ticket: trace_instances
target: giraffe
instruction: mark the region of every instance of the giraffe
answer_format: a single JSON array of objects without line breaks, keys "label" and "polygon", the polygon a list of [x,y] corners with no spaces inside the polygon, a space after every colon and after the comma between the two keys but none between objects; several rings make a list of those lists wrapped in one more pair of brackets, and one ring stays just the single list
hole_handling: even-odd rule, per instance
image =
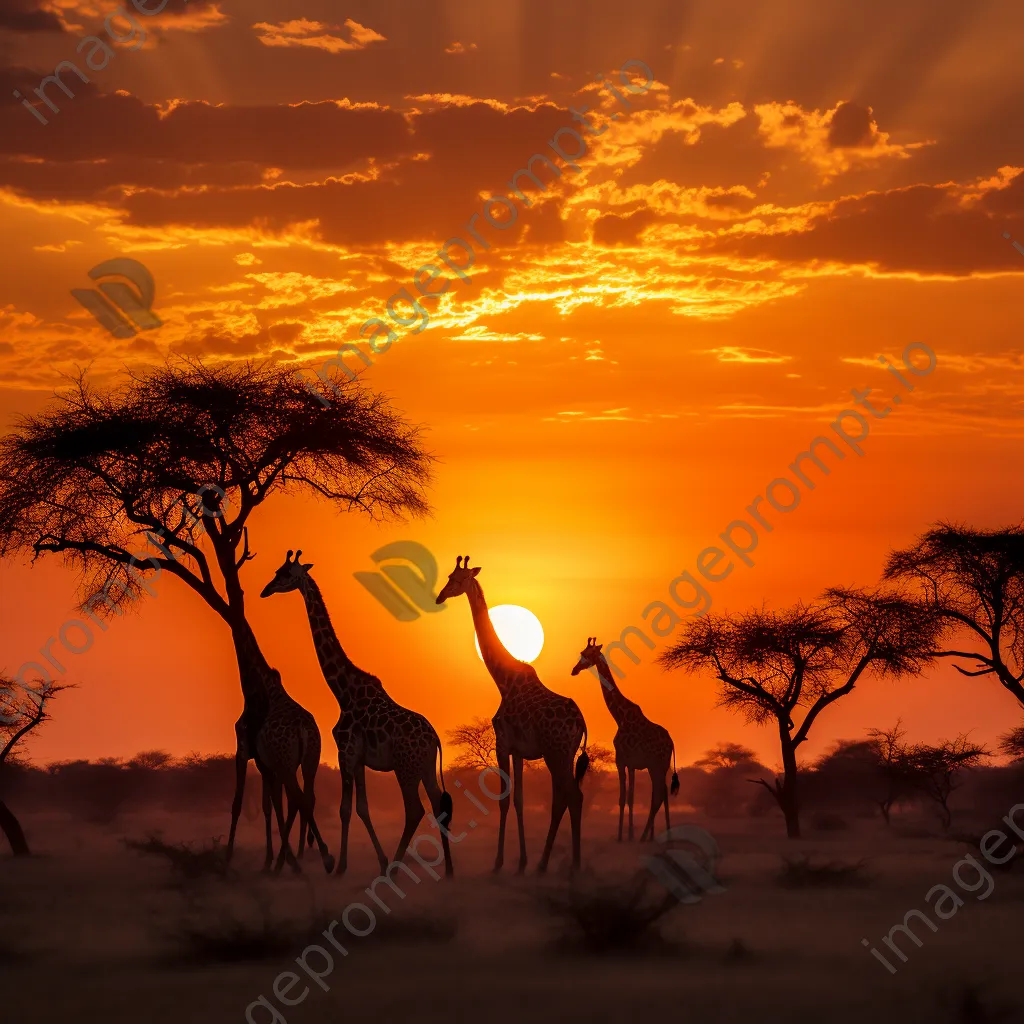
[{"label": "giraffe", "polygon": [[[298,590],[303,598],[316,652],[326,682],[339,703],[340,717],[333,731],[338,750],[342,787],[340,813],[342,829],[341,848],[336,869],[339,874],[346,870],[353,784],[356,792],[356,812],[366,827],[383,873],[389,864],[371,823],[365,785],[365,769],[395,773],[402,794],[405,811],[405,826],[393,861],[400,863],[424,814],[418,788],[422,782],[433,811],[433,822],[439,826],[447,876],[454,874],[449,840],[453,803],[444,786],[443,759],[439,737],[426,718],[397,704],[386,692],[379,679],[355,666],[345,653],[335,633],[323,596],[309,572],[313,565],[300,563],[301,551],[288,551],[285,561],[261,593],[261,597]],[[435,771],[441,757],[440,787]]]},{"label": "giraffe", "polygon": [[628,839],[632,842],[634,833],[633,816],[635,770],[648,770],[652,784],[652,800],[649,816],[639,841],[653,840],[655,816],[660,805],[664,804],[666,829],[670,829],[668,790],[666,779],[670,764],[672,768],[671,795],[676,795],[680,787],[675,765],[674,744],[667,730],[646,717],[638,704],[627,699],[617,687],[610,668],[595,638],[590,638],[571,674],[575,676],[585,669],[596,668],[607,707],[618,726],[613,742],[619,779],[619,815],[618,840],[622,842],[624,807],[627,801],[626,776],[628,771]]},{"label": "giraffe", "polygon": [[[242,713],[236,723],[236,786],[232,806],[232,817],[226,853],[228,861],[232,857],[238,820],[242,808],[248,760],[254,760],[261,775],[267,846],[264,870],[270,869],[273,858],[270,809],[275,811],[282,845],[274,871],[280,872],[286,859],[295,871],[301,870],[288,842],[288,836],[296,814],[300,814],[300,830],[308,826],[311,844],[316,840],[326,872],[331,873],[334,861],[317,829],[313,815],[312,788],[320,751],[320,736],[314,717],[289,696],[283,686],[279,672],[268,665],[248,624],[243,620],[231,630],[239,663],[244,702]],[[282,791],[288,796],[288,818],[284,817]],[[299,786],[296,775],[301,766],[305,789]]]},{"label": "giraffe", "polygon": [[[523,815],[523,761],[543,759],[552,778],[552,818],[537,872],[546,871],[559,824],[568,806],[572,836],[572,870],[580,867],[580,840],[582,801],[581,782],[590,760],[586,752],[587,725],[575,702],[544,687],[532,666],[513,657],[501,643],[491,622],[483,592],[476,578],[481,568],[469,568],[469,556],[458,556],[456,566],[436,600],[439,605],[460,594],[467,595],[483,660],[499,691],[502,700],[493,720],[498,768],[507,784],[510,758],[515,780],[514,800],[519,834],[519,872],[524,871],[527,863]],[[500,801],[498,847],[494,870],[499,871],[503,865],[506,822],[509,806],[510,783]],[[582,751],[573,768],[573,756],[582,745]]]}]

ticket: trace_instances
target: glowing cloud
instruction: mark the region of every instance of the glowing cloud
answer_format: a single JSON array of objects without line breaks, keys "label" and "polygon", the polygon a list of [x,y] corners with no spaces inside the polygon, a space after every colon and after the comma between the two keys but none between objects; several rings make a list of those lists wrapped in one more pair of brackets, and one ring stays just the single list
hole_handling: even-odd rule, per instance
[{"label": "glowing cloud", "polygon": [[266,46],[283,47],[307,47],[320,49],[333,53],[366,49],[372,42],[385,42],[387,38],[349,18],[343,23],[349,31],[350,39],[346,40],[340,36],[330,34],[330,30],[336,30],[340,27],[301,18],[279,23],[258,23],[252,26],[259,33],[258,40]]}]

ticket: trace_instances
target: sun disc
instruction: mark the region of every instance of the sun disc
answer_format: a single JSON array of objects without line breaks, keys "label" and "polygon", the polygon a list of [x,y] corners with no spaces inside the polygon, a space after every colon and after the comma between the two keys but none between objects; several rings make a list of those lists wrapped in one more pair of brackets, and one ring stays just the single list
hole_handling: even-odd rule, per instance
[{"label": "sun disc", "polygon": [[[500,641],[509,653],[519,660],[530,663],[538,657],[543,647],[544,641],[543,628],[538,618],[527,609],[516,605],[500,605],[489,609],[489,616]],[[476,640],[477,655],[482,657],[478,640]]]}]

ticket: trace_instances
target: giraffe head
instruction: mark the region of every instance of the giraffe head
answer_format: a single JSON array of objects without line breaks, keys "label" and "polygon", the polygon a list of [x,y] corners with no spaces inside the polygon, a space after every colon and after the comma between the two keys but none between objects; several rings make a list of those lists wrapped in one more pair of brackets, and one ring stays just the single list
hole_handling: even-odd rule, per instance
[{"label": "giraffe head", "polygon": [[273,578],[262,590],[260,596],[264,598],[280,593],[286,593],[298,589],[313,564],[300,564],[301,549],[295,553],[294,561],[292,558],[293,552],[289,549],[285,561],[275,574]]},{"label": "giraffe head", "polygon": [[589,638],[586,646],[581,652],[579,660],[571,672],[574,677],[581,672],[596,666],[603,645],[597,643],[596,637]]},{"label": "giraffe head", "polygon": [[466,593],[469,582],[479,574],[480,567],[469,568],[470,556],[464,556],[458,556],[456,567],[450,575],[446,584],[436,598],[436,603],[440,605],[444,603],[450,598]]}]

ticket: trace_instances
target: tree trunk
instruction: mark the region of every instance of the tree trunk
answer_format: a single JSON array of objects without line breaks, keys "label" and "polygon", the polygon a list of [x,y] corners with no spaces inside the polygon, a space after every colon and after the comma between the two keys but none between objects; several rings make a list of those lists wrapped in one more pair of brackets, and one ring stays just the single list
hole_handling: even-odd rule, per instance
[{"label": "tree trunk", "polygon": [[2,799],[0,799],[0,828],[10,845],[13,854],[17,857],[30,856],[30,851],[23,830],[17,818]]},{"label": "tree trunk", "polygon": [[782,757],[784,770],[781,805],[785,819],[788,838],[800,838],[798,786],[798,772],[795,749],[785,725],[780,722],[780,735],[782,746]]}]

